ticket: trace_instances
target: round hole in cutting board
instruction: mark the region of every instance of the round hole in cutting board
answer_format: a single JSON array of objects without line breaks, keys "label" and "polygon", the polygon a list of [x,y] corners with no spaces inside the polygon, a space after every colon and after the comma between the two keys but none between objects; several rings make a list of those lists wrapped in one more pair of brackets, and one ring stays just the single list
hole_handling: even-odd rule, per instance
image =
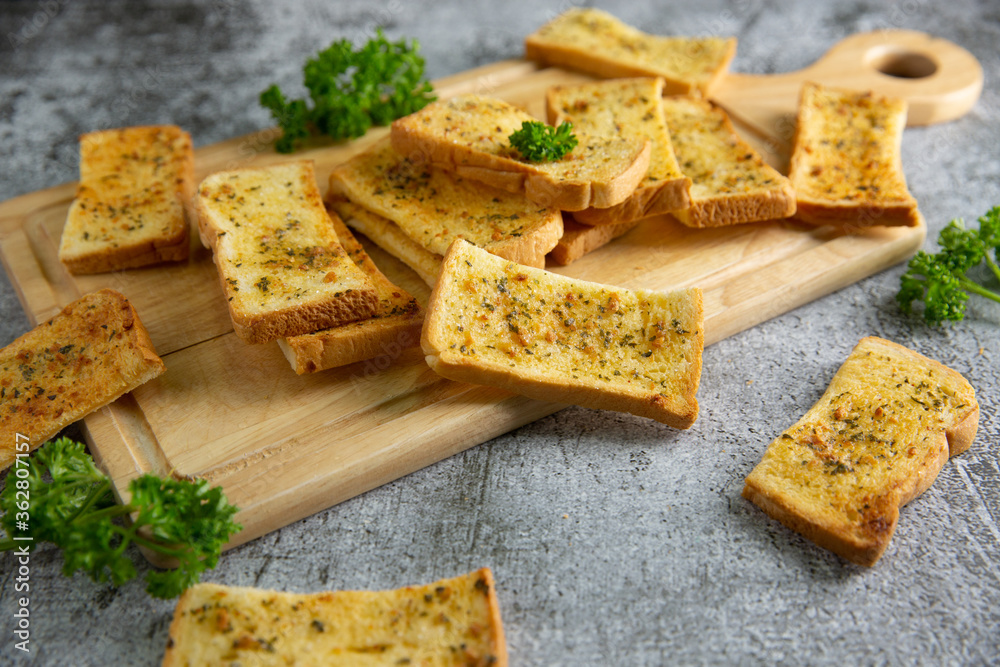
[{"label": "round hole in cutting board", "polygon": [[916,79],[923,78],[933,75],[938,69],[937,61],[923,53],[904,51],[881,51],[869,56],[869,62],[874,69],[886,75],[898,78]]}]

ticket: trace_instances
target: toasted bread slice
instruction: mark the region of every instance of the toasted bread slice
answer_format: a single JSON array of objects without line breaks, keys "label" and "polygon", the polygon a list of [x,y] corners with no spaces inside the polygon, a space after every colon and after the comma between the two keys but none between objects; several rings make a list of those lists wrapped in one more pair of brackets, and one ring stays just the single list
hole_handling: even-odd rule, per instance
[{"label": "toasted bread slice", "polygon": [[565,266],[585,255],[607,244],[616,238],[623,235],[639,224],[640,220],[633,220],[610,225],[594,226],[584,225],[577,222],[571,217],[563,216],[564,232],[557,245],[547,256],[557,264]]},{"label": "toasted bread slice", "polygon": [[798,219],[815,224],[831,224],[917,226],[919,222],[917,203],[907,188],[901,160],[902,135],[906,124],[907,106],[905,100],[886,97],[872,93],[828,89],[816,84],[806,84],[802,88],[789,175],[796,192]]},{"label": "toasted bread slice", "polygon": [[60,313],[21,336],[0,351],[0,470],[10,466],[20,450],[15,444],[26,443],[33,450],[54,436],[64,427],[110,403],[129,391],[162,373],[166,368],[154,349],[148,334],[131,304],[122,294],[110,289],[104,289],[86,295],[66,306]]},{"label": "toasted bread slice", "polygon": [[327,202],[331,209],[350,227],[362,233],[384,250],[395,257],[414,270],[429,286],[433,286],[440,271],[443,256],[432,253],[405,234],[395,223],[349,201],[336,199]]},{"label": "toasted bread slice", "polygon": [[321,199],[312,161],[297,161],[261,168],[246,168],[212,174],[201,183],[196,200],[201,241],[212,248],[224,295],[227,299],[235,333],[246,343],[261,343],[348,323],[373,316],[378,306],[378,295],[368,276],[352,262],[340,244]]},{"label": "toasted bread slice", "polygon": [[161,262],[187,260],[189,249],[189,224],[185,211],[189,204],[193,189],[193,150],[190,136],[178,127],[170,125],[122,128],[89,133],[80,137],[80,181],[62,233],[58,253],[60,261],[74,274],[91,274],[144,266]]},{"label": "toasted bread slice", "polygon": [[682,173],[675,157],[662,106],[663,78],[631,78],[604,81],[573,86],[557,86],[549,89],[546,98],[549,124],[557,125],[565,121],[572,123],[574,128],[588,135],[619,135],[627,138],[648,139],[651,144],[650,164],[646,177],[627,200],[613,207],[585,209],[574,214],[575,220],[590,225],[612,225],[689,207],[691,179]]},{"label": "toasted bread slice", "polygon": [[746,479],[743,495],[788,527],[852,562],[870,567],[881,557],[895,529],[900,507],[928,489],[949,456],[963,452],[972,444],[978,426],[979,409],[973,389],[959,373],[902,346],[880,338],[870,337],[861,340],[835,375],[824,395],[800,420],[770,444],[763,458]]},{"label": "toasted bread slice", "polygon": [[737,135],[726,112],[707,101],[682,96],[664,98],[663,105],[676,156],[683,172],[692,179],[690,208],[672,212],[683,224],[693,227],[716,227],[789,217],[795,213],[795,194],[789,180],[767,164],[750,146]]},{"label": "toasted bread slice", "polygon": [[701,290],[694,288],[667,293],[635,291],[577,280],[512,263],[492,255],[458,239],[445,257],[441,275],[432,292],[420,342],[429,367],[448,379],[495,386],[537,399],[626,412],[651,418],[678,428],[688,428],[694,423],[698,410],[696,394],[700,378],[704,334]]},{"label": "toasted bread slice", "polygon": [[[422,249],[436,256],[439,261],[455,238],[463,238],[501,257],[530,266],[543,267],[546,253],[554,247],[562,233],[562,217],[558,209],[539,206],[520,195],[514,195],[421,162],[401,157],[386,140],[355,156],[331,171],[328,202],[345,198],[390,221]],[[381,235],[361,230],[378,243]]]},{"label": "toasted bread slice", "polygon": [[336,327],[278,340],[279,345],[297,374],[309,373],[345,365],[377,356],[381,354],[396,355],[403,349],[418,345],[423,317],[423,310],[415,298],[384,276],[338,216],[333,214],[332,219],[337,236],[352,262],[368,275],[378,293],[379,304],[375,314],[368,318]]},{"label": "toasted bread slice", "polygon": [[509,136],[521,128],[523,122],[537,120],[525,112],[501,100],[474,95],[466,95],[430,104],[418,112],[394,121],[391,128],[392,147],[412,161],[428,161],[436,166],[455,171],[460,177],[473,179],[510,192],[522,193],[530,200],[546,207],[574,211],[592,207],[605,208],[624,202],[643,179],[648,169],[651,151],[650,141],[607,136],[586,136],[576,132],[579,144],[563,158],[551,162],[533,163],[524,159],[510,145]]},{"label": "toasted bread slice", "polygon": [[558,16],[527,37],[525,42],[526,58],[547,65],[562,66],[586,72],[604,78],[643,76],[663,77],[667,94],[698,94],[706,97],[713,86],[725,73],[736,52],[736,38],[705,37],[701,38],[656,36],[647,34],[625,24],[607,12],[589,8],[573,8]]},{"label": "toasted bread slice", "polygon": [[344,591],[302,594],[203,583],[190,587],[177,601],[162,667],[185,667],[199,665],[253,665],[272,664],[308,666],[413,665],[505,667],[508,663],[499,606],[491,570],[484,568],[465,575],[428,584],[387,591]]}]

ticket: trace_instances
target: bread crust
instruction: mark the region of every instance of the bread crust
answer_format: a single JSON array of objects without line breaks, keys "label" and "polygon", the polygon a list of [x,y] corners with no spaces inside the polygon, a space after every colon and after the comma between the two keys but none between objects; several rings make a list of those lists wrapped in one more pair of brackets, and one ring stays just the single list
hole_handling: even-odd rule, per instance
[{"label": "bread crust", "polygon": [[[570,279],[492,259],[484,252],[458,239],[446,255],[440,276],[430,298],[421,338],[421,345],[428,365],[444,377],[460,381],[494,386],[540,400],[625,412],[653,419],[677,428],[689,428],[695,421],[698,411],[696,396],[701,372],[701,354],[704,344],[703,307],[701,291],[695,288],[674,293],[686,312],[675,312],[674,317],[682,317],[695,328],[682,332],[691,338],[685,340],[683,356],[686,361],[682,377],[671,378],[672,393],[668,394],[633,384],[627,375],[617,381],[610,381],[614,369],[607,369],[608,379],[599,381],[588,377],[573,378],[571,373],[561,370],[559,358],[545,365],[529,367],[514,361],[504,364],[458,348],[451,333],[463,308],[462,293],[481,280],[496,280],[502,268],[504,276],[514,271],[516,281],[545,281],[569,292],[580,291],[580,299],[595,299],[610,289],[614,300],[629,291]],[[471,331],[466,334],[469,348],[499,345],[495,340],[477,340]],[[575,330],[575,320],[566,319],[567,326]],[[519,307],[530,311],[534,304],[529,302]],[[515,331],[515,337],[523,335]]]},{"label": "bread crust", "polygon": [[473,179],[510,192],[519,192],[540,205],[567,211],[576,211],[591,207],[606,208],[624,202],[644,178],[648,169],[651,152],[650,142],[629,142],[616,138],[593,137],[584,141],[566,157],[556,162],[533,164],[516,158],[507,144],[509,135],[520,127],[522,121],[535,119],[503,101],[472,95],[467,95],[429,105],[419,112],[394,121],[391,128],[392,147],[401,155],[418,155],[436,166],[453,171],[461,177]]},{"label": "bread crust", "polygon": [[80,136],[81,178],[74,200],[69,208],[59,247],[60,262],[73,274],[93,274],[187,260],[189,250],[190,202],[193,192],[194,156],[190,135],[175,125],[139,126],[93,132]]},{"label": "bread crust", "polygon": [[[979,407],[973,390],[959,373],[937,362],[893,342],[869,336],[858,343],[819,401],[792,427],[770,445],[762,461],[746,479],[743,496],[763,509],[767,514],[821,546],[854,563],[870,567],[882,556],[896,528],[900,507],[928,489],[950,456],[963,452],[970,446],[978,428]],[[848,432],[871,416],[871,424],[883,424],[883,418],[892,419],[873,434],[850,439],[851,446],[852,458],[846,460],[837,436],[827,435],[848,424]],[[798,456],[803,458],[805,467],[811,453],[792,443],[804,433],[803,428],[813,428],[805,446],[824,458],[824,467],[808,466],[816,472],[796,473]],[[852,495],[823,491],[844,475],[844,483],[859,479]],[[912,433],[898,444],[888,424],[900,424],[899,433]],[[899,408],[894,408],[892,388],[904,388],[902,394],[911,400],[899,400]],[[848,411],[842,397],[859,402]],[[892,444],[886,447],[881,443],[892,436]],[[798,476],[810,480],[805,486]],[[873,395],[865,387],[875,387]]]},{"label": "bread crust", "polygon": [[[874,94],[827,88],[808,82],[801,91],[789,173],[797,198],[796,218],[812,224],[829,224],[862,229],[872,226],[919,226],[920,218],[916,201],[907,189],[902,166],[901,150],[902,132],[906,124],[907,106],[905,101]],[[829,146],[834,143],[844,147],[833,151]]]},{"label": "bread crust", "polygon": [[0,471],[15,460],[15,441],[22,442],[25,436],[32,451],[57,434],[61,429],[112,402],[127,392],[164,372],[165,368],[134,308],[124,295],[111,289],[103,289],[84,296],[66,306],[60,313],[21,336],[0,351]]}]

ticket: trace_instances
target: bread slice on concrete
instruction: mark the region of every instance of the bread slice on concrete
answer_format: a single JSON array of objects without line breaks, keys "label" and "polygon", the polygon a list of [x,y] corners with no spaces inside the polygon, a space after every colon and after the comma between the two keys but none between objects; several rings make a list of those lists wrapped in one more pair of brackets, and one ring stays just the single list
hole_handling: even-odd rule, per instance
[{"label": "bread slice on concrete", "polygon": [[895,531],[900,507],[928,489],[949,456],[961,453],[971,445],[977,430],[979,409],[973,388],[958,372],[895,343],[873,336],[861,340],[835,375],[823,396],[800,420],[771,443],[762,459],[747,478],[742,495],[790,528],[851,562],[870,567],[881,557]]},{"label": "bread slice on concrete", "polygon": [[18,338],[0,351],[0,470],[10,466],[19,450],[15,444],[27,442],[31,451],[57,434],[61,429],[108,404],[127,392],[162,373],[166,368],[154,349],[147,332],[131,304],[122,294],[110,289],[103,289],[86,295],[68,305],[59,313]]},{"label": "bread slice on concrete", "polygon": [[701,290],[694,288],[666,293],[625,289],[567,278],[542,270],[521,266],[494,256],[458,239],[445,257],[441,275],[432,292],[420,342],[429,367],[448,379],[491,385],[536,399],[632,413],[680,428],[690,428],[698,414],[696,394],[700,378],[704,333]]},{"label": "bread slice on concrete", "polygon": [[865,227],[873,225],[914,226],[920,224],[917,203],[907,188],[901,157],[902,134],[906,124],[907,106],[905,100],[864,92],[838,90],[807,83],[802,88],[789,175],[796,192],[797,204],[796,218],[815,224],[847,224]]},{"label": "bread slice on concrete", "polygon": [[565,121],[584,134],[618,136],[640,140],[647,139],[651,142],[650,164],[645,178],[627,200],[613,207],[585,209],[574,214],[575,220],[590,225],[611,225],[687,208],[690,203],[689,192],[692,180],[682,173],[675,156],[662,105],[663,79],[646,77],[610,80],[573,86],[556,86],[549,89],[546,98],[549,123],[556,126]]},{"label": "bread slice on concrete", "polygon": [[593,8],[571,8],[527,37],[525,42],[526,58],[547,65],[557,65],[589,73],[604,78],[643,76],[663,77],[667,94],[692,94],[707,96],[716,82],[725,74],[736,50],[736,38],[705,37],[701,38],[656,36],[647,34],[623,23],[611,14]]},{"label": "bread slice on concrete", "polygon": [[519,108],[498,99],[473,95],[467,95],[432,103],[413,114],[394,121],[391,127],[392,146],[400,154],[414,161],[425,161],[454,172],[460,177],[473,179],[510,192],[523,193],[528,199],[545,207],[576,211],[591,207],[606,208],[624,202],[644,178],[648,169],[651,151],[649,141],[610,136],[584,135],[577,131],[578,145],[558,161],[534,163],[526,160],[510,145],[509,136],[522,128],[522,122],[538,120]]},{"label": "bread slice on concrete", "polygon": [[374,315],[378,306],[378,295],[368,275],[352,263],[338,239],[317,187],[312,161],[297,161],[261,168],[245,168],[214,173],[201,182],[196,200],[201,241],[211,247],[237,337],[248,343],[261,343],[344,324]]},{"label": "bread slice on concrete", "polygon": [[162,667],[186,667],[200,665],[300,665],[304,666],[411,665],[506,667],[508,660],[498,601],[490,569],[484,568],[465,575],[425,585],[386,591],[343,591],[303,594],[203,583],[192,586],[177,601]]},{"label": "bread slice on concrete", "polygon": [[[546,255],[556,244],[562,233],[562,218],[559,209],[539,205],[518,194],[512,194],[431,166],[426,162],[399,156],[386,139],[333,169],[327,198],[334,210],[339,210],[338,200],[346,199],[376,215],[386,219],[414,243],[416,248],[404,242],[382,244],[385,224],[375,223],[360,230],[409,265],[423,264],[427,252],[439,262],[455,238],[462,238],[494,254],[525,265],[543,267]],[[346,211],[344,218],[350,225],[355,217]]]},{"label": "bread slice on concrete", "polygon": [[384,276],[338,216],[333,214],[332,219],[337,236],[352,262],[368,275],[378,295],[379,300],[376,312],[369,318],[331,328],[278,340],[279,345],[297,374],[309,373],[341,366],[382,355],[397,356],[402,350],[419,344],[423,310],[415,298]]},{"label": "bread slice on concrete", "polygon": [[60,241],[58,253],[60,261],[74,274],[92,274],[139,267],[162,262],[187,260],[189,249],[189,223],[185,212],[193,191],[193,150],[190,136],[178,127],[168,125],[121,128],[83,134],[80,139],[80,180],[75,198],[70,207]]},{"label": "bread slice on concrete", "polygon": [[614,224],[598,226],[581,225],[568,215],[564,215],[563,223],[564,227],[563,235],[548,256],[554,263],[565,266],[585,255],[607,244],[616,238],[623,235],[639,224],[640,220],[634,220]]},{"label": "bread slice on concrete", "polygon": [[690,207],[672,213],[683,224],[693,227],[716,227],[789,217],[795,213],[795,193],[788,179],[767,164],[735,131],[728,116],[724,111],[708,101],[684,96],[664,97],[663,104],[676,155],[682,171],[692,179]]}]

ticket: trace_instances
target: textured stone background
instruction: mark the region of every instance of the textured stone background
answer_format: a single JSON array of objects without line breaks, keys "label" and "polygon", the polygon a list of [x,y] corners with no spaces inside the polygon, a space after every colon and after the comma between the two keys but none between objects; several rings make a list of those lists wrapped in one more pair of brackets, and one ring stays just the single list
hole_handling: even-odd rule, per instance
[{"label": "textured stone background", "polygon": [[[965,323],[936,330],[900,315],[894,303],[901,265],[706,349],[699,420],[691,431],[679,432],[638,417],[570,408],[227,553],[209,581],[303,591],[392,587],[435,580],[488,564],[496,574],[513,665],[705,664],[996,664],[1000,652],[1000,465],[996,451],[1000,307],[973,299]],[[130,124],[174,122],[190,130],[198,147],[251,132],[270,124],[255,98],[275,80],[297,92],[303,60],[338,37],[364,38],[382,24],[390,37],[418,37],[432,78],[520,54],[522,37],[570,3],[544,0],[509,2],[239,2],[235,1],[0,2],[0,201],[76,178],[76,135],[87,130]],[[899,528],[882,561],[873,570],[851,566],[778,525],[740,497],[742,481],[773,437],[812,405],[856,340],[869,333],[887,337],[952,365],[978,389],[983,410],[979,436],[970,451],[947,465],[932,488],[902,512]],[[909,0],[890,2],[843,0],[810,4],[744,0],[736,3],[631,3],[613,10],[631,24],[662,34],[734,34],[739,38],[736,71],[782,72],[809,65],[836,41],[856,31],[898,26],[929,31],[968,47],[985,66],[986,88],[976,109],[956,123],[906,131],[903,154],[909,183],[930,226],[928,248],[950,217],[974,219],[1000,201],[999,12],[996,2]],[[164,648],[173,603],[150,600],[137,582],[117,589],[61,575],[59,555],[43,547],[32,558],[32,655],[12,650],[13,558],[0,556],[0,664],[157,665]],[[7,280],[0,277],[0,344],[6,344],[30,327]]]}]

